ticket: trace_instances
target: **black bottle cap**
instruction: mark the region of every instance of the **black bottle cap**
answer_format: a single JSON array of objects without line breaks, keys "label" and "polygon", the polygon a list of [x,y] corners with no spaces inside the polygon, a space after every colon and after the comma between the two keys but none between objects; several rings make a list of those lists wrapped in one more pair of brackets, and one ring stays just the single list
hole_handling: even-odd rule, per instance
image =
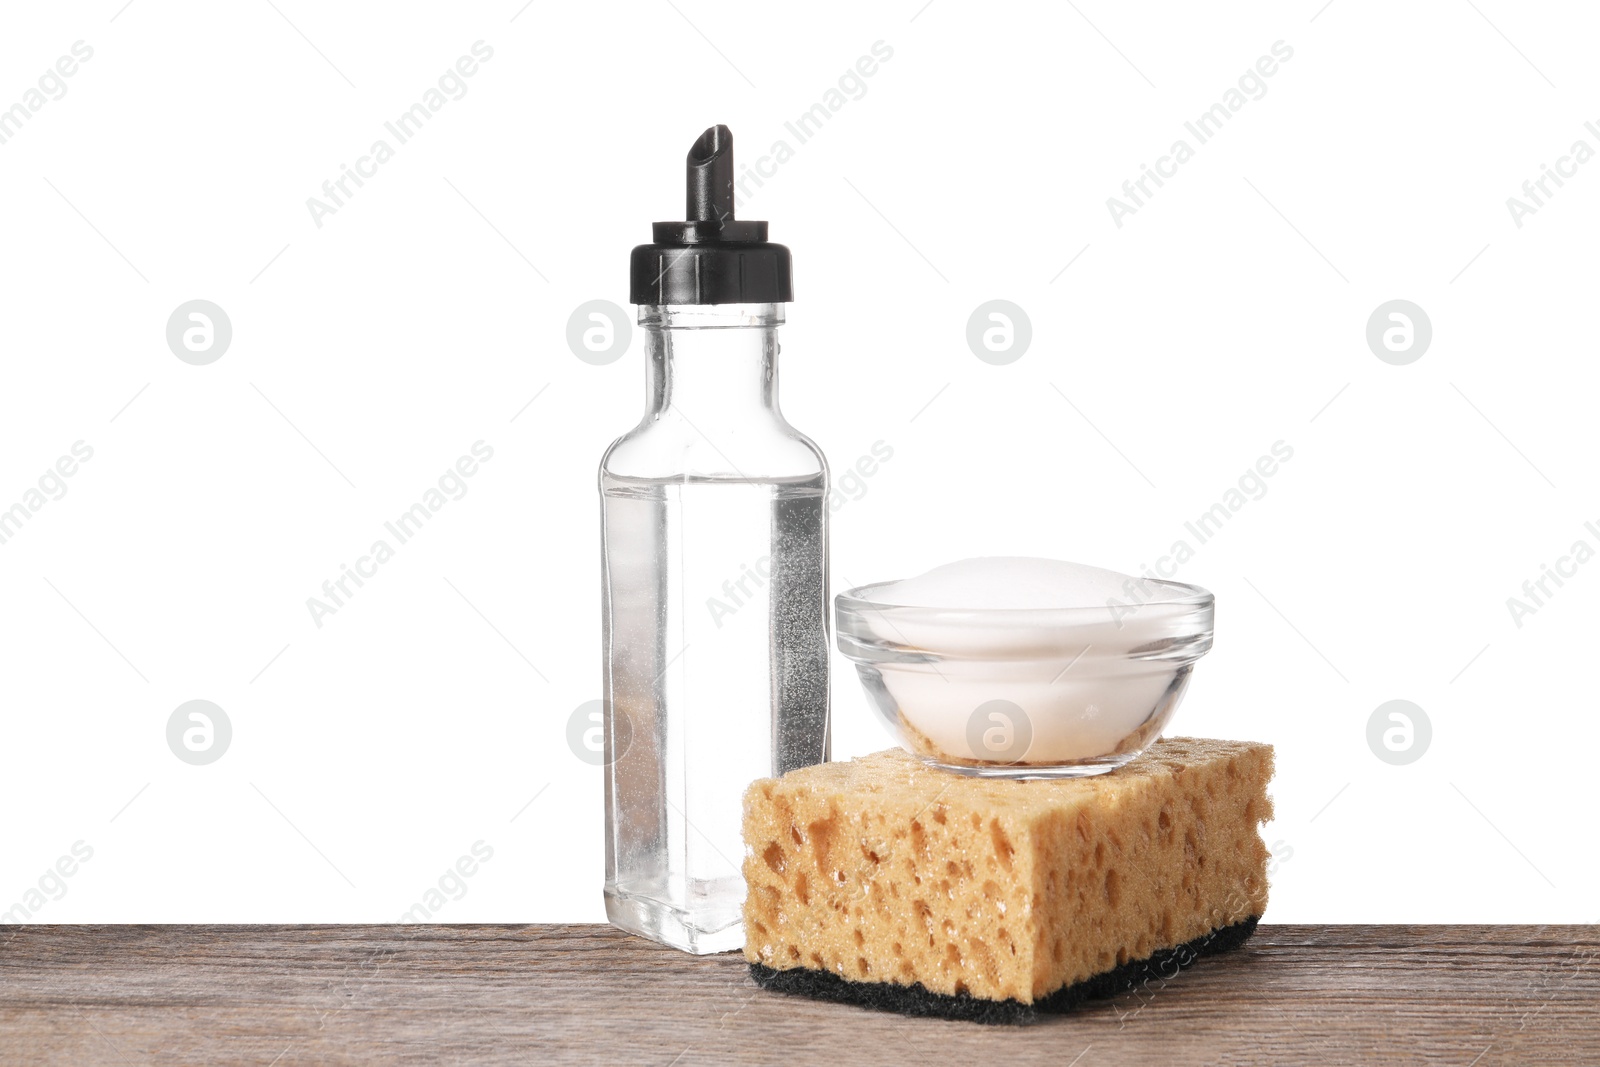
[{"label": "black bottle cap", "polygon": [[733,137],[727,126],[719,125],[706,129],[689,150],[686,162],[686,221],[653,223],[653,242],[635,247],[630,258],[630,302],[638,305],[760,303],[792,301],[791,256],[786,246],[767,242],[767,222],[735,219]]}]

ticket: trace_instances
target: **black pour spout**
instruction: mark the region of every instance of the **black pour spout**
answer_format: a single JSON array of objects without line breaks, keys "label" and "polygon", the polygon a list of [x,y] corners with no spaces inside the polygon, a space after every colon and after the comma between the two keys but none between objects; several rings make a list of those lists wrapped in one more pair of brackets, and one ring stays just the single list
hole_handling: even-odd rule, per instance
[{"label": "black pour spout", "polygon": [[686,158],[685,220],[653,223],[653,243],[634,248],[630,266],[630,301],[642,305],[683,304],[770,303],[792,301],[792,261],[787,247],[767,242],[767,222],[735,219],[736,179],[732,133],[726,125],[716,125],[705,130],[693,143]]},{"label": "black pour spout", "polygon": [[705,130],[689,150],[686,161],[686,220],[720,222],[733,219],[735,209],[733,140],[731,132],[726,125],[716,125]]}]

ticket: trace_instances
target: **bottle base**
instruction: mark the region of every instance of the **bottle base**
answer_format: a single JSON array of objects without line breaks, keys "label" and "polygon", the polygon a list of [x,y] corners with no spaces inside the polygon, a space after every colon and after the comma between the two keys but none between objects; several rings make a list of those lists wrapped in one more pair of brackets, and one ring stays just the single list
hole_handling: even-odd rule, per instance
[{"label": "bottle base", "polygon": [[624,931],[692,954],[701,955],[742,950],[745,944],[742,903],[709,911],[690,912],[654,898],[607,885],[605,892],[605,903],[608,922]]}]

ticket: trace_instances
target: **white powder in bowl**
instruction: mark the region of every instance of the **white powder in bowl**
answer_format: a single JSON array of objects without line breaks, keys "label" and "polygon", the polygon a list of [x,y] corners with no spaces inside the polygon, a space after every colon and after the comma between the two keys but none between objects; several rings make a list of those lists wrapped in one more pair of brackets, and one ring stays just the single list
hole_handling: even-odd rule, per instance
[{"label": "white powder in bowl", "polygon": [[1028,557],[984,557],[959,561],[937,567],[920,576],[884,585],[875,591],[873,599],[879,603],[945,609],[1053,609],[1105,606],[1110,598],[1128,598],[1127,583],[1137,580],[1120,572],[1068,562]]},{"label": "white powder in bowl", "polygon": [[[1061,561],[1016,557],[986,557],[950,563],[913,578],[873,588],[869,597],[878,606],[928,610],[934,614],[864,615],[878,637],[904,650],[932,653],[933,661],[862,664],[863,672],[877,675],[899,718],[921,746],[956,763],[992,760],[995,753],[973,750],[971,725],[979,708],[1003,699],[1022,711],[1031,740],[1021,761],[1041,765],[1096,759],[1123,751],[1131,737],[1159,724],[1150,721],[1174,710],[1187,680],[1188,667],[1209,645],[1209,605],[1197,625],[1194,592],[1190,587],[1145,581],[1114,571]],[[1198,624],[1206,631],[1206,640],[1188,656],[1149,655],[1175,639],[1194,638]]]}]

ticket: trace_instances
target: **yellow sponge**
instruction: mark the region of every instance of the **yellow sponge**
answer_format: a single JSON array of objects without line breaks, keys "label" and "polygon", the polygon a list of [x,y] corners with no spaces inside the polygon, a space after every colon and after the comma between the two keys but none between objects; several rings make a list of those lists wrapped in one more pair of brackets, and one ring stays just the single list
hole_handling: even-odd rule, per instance
[{"label": "yellow sponge", "polygon": [[[1033,1005],[1063,991],[1098,988],[1095,980],[1187,946],[1189,960],[1220,930],[1250,930],[1267,905],[1266,851],[1257,825],[1271,818],[1272,747],[1252,742],[1173,738],[1160,740],[1130,764],[1098,777],[1033,781],[968,778],[928,767],[898,748],[848,762],[813,766],[752,784],[744,799],[746,956],[762,984],[874,1005],[874,996],[839,995],[843,983],[905,987],[940,996]],[[799,980],[805,971],[829,978],[822,988]]]}]

